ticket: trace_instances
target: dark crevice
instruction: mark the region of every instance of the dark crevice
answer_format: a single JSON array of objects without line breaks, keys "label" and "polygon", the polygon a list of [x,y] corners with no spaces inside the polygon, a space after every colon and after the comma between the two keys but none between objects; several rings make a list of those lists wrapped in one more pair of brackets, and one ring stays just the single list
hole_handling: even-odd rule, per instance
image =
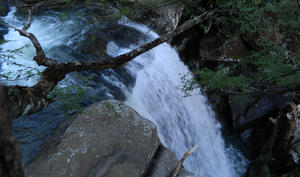
[{"label": "dark crevice", "polygon": [[156,150],[156,151],[149,164],[144,172],[145,173],[141,176],[144,177],[149,177],[153,174],[153,170],[156,168],[158,163],[157,163],[161,158],[161,156],[165,150],[165,148],[161,143]]}]

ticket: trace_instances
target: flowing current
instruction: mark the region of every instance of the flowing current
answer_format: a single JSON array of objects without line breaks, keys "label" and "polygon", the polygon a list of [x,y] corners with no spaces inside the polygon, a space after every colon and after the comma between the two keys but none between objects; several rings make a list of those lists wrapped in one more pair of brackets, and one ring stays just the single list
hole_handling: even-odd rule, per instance
[{"label": "flowing current", "polygon": [[[188,150],[197,144],[200,148],[187,158],[184,163],[184,167],[188,170],[192,172],[198,177],[237,177],[243,174],[247,165],[247,161],[238,150],[235,149],[232,145],[224,143],[221,133],[221,125],[216,121],[215,116],[205,97],[196,93],[188,97],[184,97],[178,88],[181,84],[181,76],[190,72],[188,69],[181,61],[176,50],[166,43],[164,43],[136,58],[127,65],[118,69],[84,73],[83,74],[95,76],[94,85],[90,92],[95,95],[100,95],[104,99],[114,98],[123,100],[140,114],[144,117],[150,120],[156,125],[159,136],[163,144],[173,152],[179,159]],[[34,20],[29,31],[35,34],[45,48],[46,54],[54,58],[59,58],[63,61],[68,60],[81,60],[83,54],[77,52],[81,47],[74,42],[83,40],[87,28],[75,28],[73,27],[82,23],[74,18],[64,22],[59,21],[57,13],[52,13],[38,18]],[[136,34],[142,34],[136,43],[129,45],[123,45],[119,38],[112,37],[107,34],[107,52],[109,55],[116,56],[131,50],[146,42],[153,40],[159,36],[148,28],[142,25],[122,21],[119,25],[131,30]],[[43,67],[38,67],[32,60],[34,53],[33,46],[22,48],[25,44],[31,44],[27,39],[21,37],[10,28],[8,33],[5,38],[8,42],[0,46],[6,55],[13,49],[21,48],[22,53],[14,54],[14,62],[21,64],[27,67],[24,72],[37,68],[41,72]],[[10,73],[17,78],[20,67],[7,62],[2,58],[0,74]],[[32,117],[63,117],[61,111],[57,111],[59,106],[53,106],[52,110],[43,112],[35,115]],[[6,84],[32,85],[36,82],[36,78],[27,79],[21,78],[13,81],[1,81]],[[14,14],[14,9],[7,17],[3,18],[6,22],[19,26],[23,24]],[[28,127],[32,126],[34,120],[29,117],[23,124],[28,124]],[[124,38],[133,37],[132,33],[128,33]],[[59,122],[55,120],[52,130],[56,127]],[[21,123],[15,122],[15,127],[19,127]],[[34,146],[23,147],[23,151]],[[66,81],[59,84],[64,85],[68,84]],[[52,134],[48,131],[47,136]],[[37,133],[42,131],[40,128]]]}]

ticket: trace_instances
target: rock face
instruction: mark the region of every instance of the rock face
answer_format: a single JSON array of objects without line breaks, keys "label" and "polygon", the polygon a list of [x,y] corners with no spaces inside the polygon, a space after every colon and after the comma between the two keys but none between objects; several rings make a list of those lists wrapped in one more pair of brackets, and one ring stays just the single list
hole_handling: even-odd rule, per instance
[{"label": "rock face", "polygon": [[145,4],[149,3],[149,0],[125,0],[125,4],[126,4],[126,2],[128,7],[130,7],[131,12],[132,11],[137,13],[131,17],[134,21],[137,21],[144,24],[148,26],[158,33],[158,34],[162,35],[174,30],[177,26],[181,17],[183,10],[184,6],[180,4],[175,2],[174,3],[166,4],[154,4],[150,7],[145,7],[140,8],[140,4]]},{"label": "rock face", "polygon": [[[28,177],[64,177],[68,176],[79,177],[101,177],[138,177],[146,174],[153,177],[159,177],[168,176],[176,166],[177,161],[173,154],[162,146],[156,132],[155,126],[150,122],[142,117],[129,107],[117,101],[112,100],[93,104],[85,109],[84,113],[78,116],[74,120],[70,119],[58,129],[56,134],[52,140],[38,153],[37,157],[28,164],[25,169]],[[182,170],[181,177],[194,176]]]},{"label": "rock face", "polygon": [[159,34],[165,34],[169,32],[174,30],[177,26],[181,17],[183,9],[183,6],[182,6],[178,4],[173,4],[163,7],[162,7],[154,11],[157,15],[156,17],[150,15],[149,18],[148,18],[143,21],[142,22],[153,29]]},{"label": "rock face", "polygon": [[232,94],[230,95],[229,96],[229,103],[232,115],[233,127],[235,129],[243,129],[247,128],[263,119],[268,118],[268,116],[275,116],[271,114],[274,114],[274,112],[276,117],[277,110],[283,105],[284,105],[287,100],[283,97],[279,95],[273,94],[266,94],[261,97],[257,97],[257,98],[250,95],[242,94],[244,95],[236,95]]}]

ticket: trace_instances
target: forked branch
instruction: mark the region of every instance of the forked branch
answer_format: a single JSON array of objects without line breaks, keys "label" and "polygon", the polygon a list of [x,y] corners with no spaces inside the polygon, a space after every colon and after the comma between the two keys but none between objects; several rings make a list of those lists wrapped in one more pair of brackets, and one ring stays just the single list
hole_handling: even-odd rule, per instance
[{"label": "forked branch", "polygon": [[33,59],[38,65],[42,65],[48,67],[54,66],[54,65],[58,64],[58,62],[50,58],[47,58],[40,43],[36,37],[32,33],[28,32],[27,31],[31,25],[32,21],[32,14],[31,10],[28,10],[29,15],[28,20],[26,24],[27,25],[24,25],[22,29],[17,28],[13,26],[9,25],[7,26],[14,28],[16,32],[17,31],[18,31],[20,35],[29,38],[31,42],[36,50],[36,51],[37,57],[36,55]]},{"label": "forked branch", "polygon": [[182,165],[185,159],[200,147],[197,145],[195,146],[184,154],[182,158],[180,159],[179,163],[174,171],[172,175],[172,177],[176,177],[177,176],[179,172],[182,167]]},{"label": "forked branch", "polygon": [[[36,37],[31,33],[27,31],[30,26],[32,22],[32,14],[30,10],[27,24],[21,29],[16,28],[11,26],[13,28],[22,36],[29,38],[36,50],[36,55],[33,59],[38,65],[42,65],[48,67],[41,73],[41,78],[35,86],[29,87],[8,88],[6,89],[13,90],[18,90],[26,95],[21,98],[14,98],[17,100],[22,99],[24,104],[30,103],[30,111],[26,105],[20,106],[16,105],[12,105],[14,112],[14,116],[17,116],[21,114],[28,114],[39,111],[43,108],[48,105],[47,101],[47,96],[49,92],[51,92],[58,82],[64,79],[66,74],[77,71],[82,71],[99,69],[114,68],[122,65],[130,61],[141,54],[148,51],[153,48],[171,39],[177,35],[204,21],[205,20],[216,12],[216,10],[211,10],[213,11],[206,12],[199,16],[193,19],[187,21],[173,31],[164,35],[129,52],[125,54],[115,57],[110,57],[108,56],[101,61],[97,61],[81,62],[78,61],[61,63],[51,58],[47,58],[40,43]],[[30,102],[26,101],[26,98],[35,98],[30,100]]]}]

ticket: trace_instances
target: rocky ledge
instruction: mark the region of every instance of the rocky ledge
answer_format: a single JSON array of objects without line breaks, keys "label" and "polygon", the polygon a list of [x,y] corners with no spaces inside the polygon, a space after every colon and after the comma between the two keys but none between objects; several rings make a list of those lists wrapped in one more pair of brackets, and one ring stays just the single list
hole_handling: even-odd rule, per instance
[{"label": "rocky ledge", "polygon": [[[92,177],[96,176],[115,177],[138,177],[142,176],[157,177],[170,176],[172,172],[176,167],[178,161],[174,155],[162,145],[158,137],[155,125],[146,119],[142,117],[133,109],[118,101],[110,100],[93,104],[84,110],[82,114],[69,119],[62,124],[57,130],[51,141],[44,145],[36,157],[27,164],[25,170],[28,177],[65,177],[69,176],[78,177]],[[194,175],[182,169],[178,177],[193,177]]]}]

